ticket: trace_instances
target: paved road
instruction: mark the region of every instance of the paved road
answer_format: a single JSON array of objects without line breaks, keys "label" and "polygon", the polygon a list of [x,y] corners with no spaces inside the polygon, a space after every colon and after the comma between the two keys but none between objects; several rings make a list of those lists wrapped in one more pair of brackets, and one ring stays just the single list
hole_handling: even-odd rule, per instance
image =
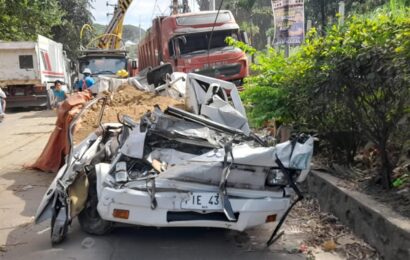
[{"label": "paved road", "polygon": [[89,236],[81,231],[77,222],[74,222],[69,232],[68,239],[61,245],[52,247],[49,238],[50,232],[48,222],[37,225],[32,224],[33,216],[42,196],[54,176],[46,173],[22,169],[22,165],[36,159],[45,144],[52,129],[55,119],[54,111],[33,111],[8,114],[6,119],[0,125],[0,255],[0,259],[127,259],[285,259],[304,259],[304,255],[287,253],[290,248],[297,248],[303,238],[303,234],[293,235],[288,233],[282,237],[279,242],[270,248],[265,248],[264,243],[270,234],[273,226],[264,226],[241,233],[233,231],[218,229],[190,228],[178,228],[160,229],[152,228],[120,227],[114,230],[110,235],[102,237],[91,237],[93,244],[88,248],[82,246],[82,241]]}]

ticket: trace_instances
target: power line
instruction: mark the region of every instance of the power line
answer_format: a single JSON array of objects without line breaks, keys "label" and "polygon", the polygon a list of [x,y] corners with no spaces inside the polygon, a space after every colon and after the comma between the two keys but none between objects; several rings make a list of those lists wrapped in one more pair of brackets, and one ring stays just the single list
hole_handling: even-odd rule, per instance
[{"label": "power line", "polygon": [[161,14],[161,16],[165,16],[165,11],[162,10],[158,4],[157,7],[158,10]]},{"label": "power line", "polygon": [[155,1],[152,13],[151,18],[152,21],[155,11],[155,10],[157,6],[157,0],[155,0]]}]

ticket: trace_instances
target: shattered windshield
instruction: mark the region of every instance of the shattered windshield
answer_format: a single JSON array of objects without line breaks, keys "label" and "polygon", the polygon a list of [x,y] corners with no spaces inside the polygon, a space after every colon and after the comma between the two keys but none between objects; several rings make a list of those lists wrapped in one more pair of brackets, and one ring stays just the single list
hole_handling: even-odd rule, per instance
[{"label": "shattered windshield", "polygon": [[[178,36],[178,41],[181,55],[186,54],[205,53],[208,49],[208,44],[210,37],[211,32],[205,32],[201,33],[189,34],[182,36]],[[214,31],[212,37],[212,42],[210,48],[211,49],[221,48],[226,47],[233,48],[227,45],[225,41],[226,37],[232,37],[238,40],[238,34],[237,30],[226,30],[224,31]]]},{"label": "shattered windshield", "polygon": [[86,60],[80,61],[80,72],[84,71],[85,68],[89,68],[91,71],[93,75],[104,74],[110,74],[114,75],[118,71],[124,69],[126,69],[126,59],[122,58],[113,57],[109,58],[105,57],[94,57],[96,58],[91,58]]}]

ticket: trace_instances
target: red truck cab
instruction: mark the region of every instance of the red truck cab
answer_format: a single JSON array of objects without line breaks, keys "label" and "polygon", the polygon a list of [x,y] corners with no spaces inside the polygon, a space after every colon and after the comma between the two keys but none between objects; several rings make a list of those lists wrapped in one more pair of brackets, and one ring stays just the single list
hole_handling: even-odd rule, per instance
[{"label": "red truck cab", "polygon": [[170,63],[175,71],[183,72],[187,73],[192,72],[225,80],[239,82],[248,75],[248,63],[246,54],[239,49],[226,44],[225,40],[228,36],[240,40],[240,34],[239,27],[230,11],[224,10],[219,13],[216,23],[214,24],[217,13],[216,11],[189,13],[173,15],[166,17],[158,17],[153,20],[153,25],[147,32],[145,37],[138,46],[139,60],[139,70],[158,66],[161,62]]}]

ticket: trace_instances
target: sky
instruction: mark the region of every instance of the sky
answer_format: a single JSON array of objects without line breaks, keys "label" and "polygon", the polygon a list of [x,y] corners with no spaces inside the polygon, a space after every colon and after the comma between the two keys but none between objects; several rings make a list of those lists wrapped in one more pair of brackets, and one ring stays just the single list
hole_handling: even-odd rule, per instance
[{"label": "sky", "polygon": [[[151,26],[152,18],[158,15],[170,15],[170,9],[169,7],[172,1],[170,0],[134,0],[131,4],[126,13],[124,24],[131,24],[137,26],[141,23],[141,28],[147,29]],[[113,13],[113,6],[107,6],[107,1],[109,4],[113,4],[117,3],[117,0],[96,0],[91,2],[94,8],[91,11],[95,19],[96,23],[104,24],[108,24],[112,16],[107,17],[107,13]],[[188,0],[191,10],[198,10],[198,5],[196,0]]]}]

